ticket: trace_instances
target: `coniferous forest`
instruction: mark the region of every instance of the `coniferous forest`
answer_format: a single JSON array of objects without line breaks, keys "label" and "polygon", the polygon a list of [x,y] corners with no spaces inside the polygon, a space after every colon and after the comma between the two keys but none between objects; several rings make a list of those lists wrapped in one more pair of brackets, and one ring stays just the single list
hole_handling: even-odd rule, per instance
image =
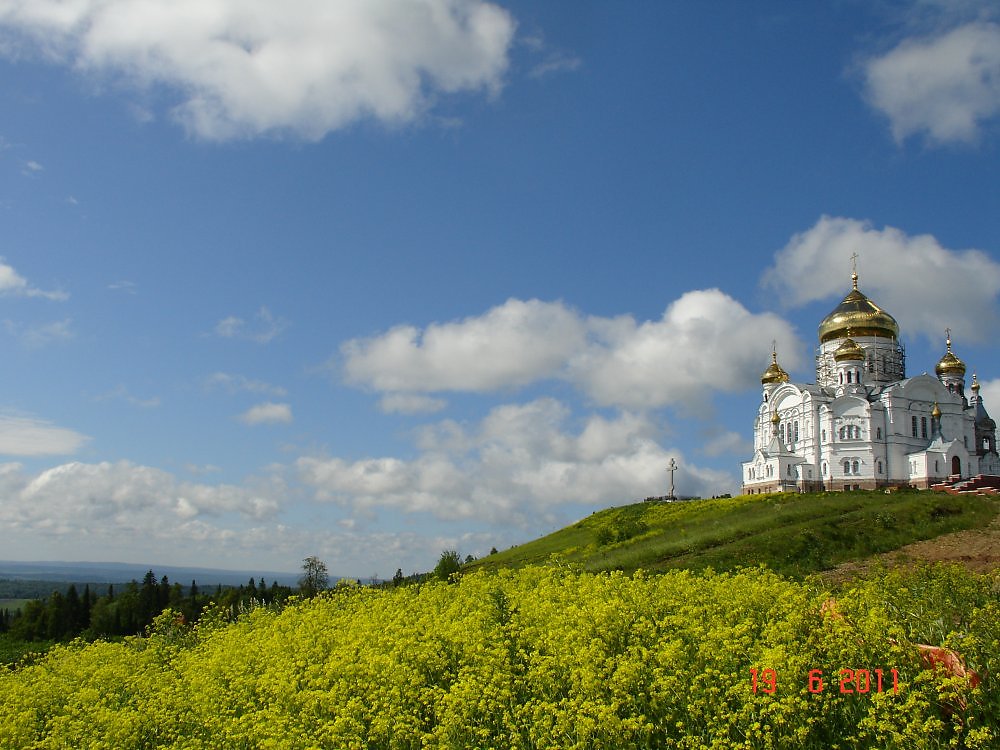
[{"label": "coniferous forest", "polygon": [[0,610],[0,634],[7,633],[12,640],[26,642],[56,642],[82,637],[88,640],[143,634],[165,608],[174,611],[186,622],[196,622],[206,607],[211,605],[234,618],[241,612],[256,606],[280,604],[293,593],[293,588],[250,578],[247,584],[236,587],[215,586],[202,590],[194,580],[188,586],[170,582],[166,576],[159,578],[150,569],[141,582],[135,580],[123,585],[110,584],[100,590],[85,583],[82,590],[75,584],[54,591],[46,598],[30,599],[18,611],[7,607]]}]

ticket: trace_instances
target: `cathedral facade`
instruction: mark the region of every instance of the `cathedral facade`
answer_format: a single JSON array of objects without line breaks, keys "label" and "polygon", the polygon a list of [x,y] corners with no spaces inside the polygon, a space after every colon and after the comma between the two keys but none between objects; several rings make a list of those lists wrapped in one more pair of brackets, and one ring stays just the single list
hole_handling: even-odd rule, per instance
[{"label": "cathedral facade", "polygon": [[898,486],[925,488],[944,482],[955,484],[981,475],[1000,476],[995,422],[990,418],[981,399],[976,374],[966,395],[966,365],[952,352],[949,332],[945,353],[935,367],[935,376],[924,374],[906,378],[904,353],[896,320],[858,290],[858,273],[852,275],[853,289],[819,325],[815,384],[792,383],[772,352],[772,362],[761,377],[763,395],[754,424],[754,455],[742,465],[742,490],[744,494],[888,488]]}]

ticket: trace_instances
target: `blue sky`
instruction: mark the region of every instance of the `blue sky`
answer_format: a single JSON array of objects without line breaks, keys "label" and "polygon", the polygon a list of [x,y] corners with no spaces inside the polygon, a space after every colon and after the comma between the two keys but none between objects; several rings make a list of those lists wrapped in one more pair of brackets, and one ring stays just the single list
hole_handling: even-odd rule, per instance
[{"label": "blue sky", "polygon": [[700,3],[480,2],[471,0],[238,2],[155,0],[0,0],[0,339],[0,559],[113,561],[290,570],[315,553],[337,574],[364,577],[428,569],[445,547],[477,555],[536,537],[601,508],[665,492],[669,457],[678,459],[677,491],[702,496],[736,491],[772,340],[792,377],[811,383],[817,324],[850,288],[850,254],[858,253],[862,289],[900,321],[911,375],[933,370],[950,326],[956,352],[979,376],[987,406],[1000,411],[1000,368],[996,332],[1000,282],[1000,14],[987,2]]}]

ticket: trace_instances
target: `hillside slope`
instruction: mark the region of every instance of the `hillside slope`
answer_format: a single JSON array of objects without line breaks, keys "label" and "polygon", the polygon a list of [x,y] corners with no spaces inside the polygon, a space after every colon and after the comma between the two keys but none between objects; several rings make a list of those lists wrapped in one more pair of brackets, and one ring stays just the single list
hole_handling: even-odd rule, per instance
[{"label": "hillside slope", "polygon": [[890,494],[863,491],[839,493],[796,493],[699,500],[675,503],[640,503],[607,509],[542,538],[481,559],[467,567],[471,569],[491,569],[549,562],[578,564],[587,570],[659,571],[678,568],[727,570],[763,564],[782,574],[799,577],[957,531],[987,528],[1000,512],[1000,501],[980,496],[953,496],[933,492],[903,491]]}]

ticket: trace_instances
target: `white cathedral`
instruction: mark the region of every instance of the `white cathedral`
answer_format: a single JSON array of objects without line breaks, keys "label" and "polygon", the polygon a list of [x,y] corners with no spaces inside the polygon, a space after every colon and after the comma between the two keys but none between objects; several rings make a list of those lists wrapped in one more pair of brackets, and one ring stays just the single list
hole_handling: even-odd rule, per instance
[{"label": "white cathedral", "polygon": [[742,492],[746,494],[910,487],[925,488],[946,483],[962,487],[982,485],[1000,486],[1000,463],[996,443],[996,426],[983,405],[976,376],[972,377],[970,398],[965,394],[965,365],[952,351],[949,331],[946,352],[935,367],[936,377],[926,374],[906,378],[904,353],[896,320],[858,290],[858,273],[852,273],[853,289],[819,325],[815,384],[793,383],[778,363],[776,350],[762,378],[763,396],[754,424],[754,455],[742,465]]}]

